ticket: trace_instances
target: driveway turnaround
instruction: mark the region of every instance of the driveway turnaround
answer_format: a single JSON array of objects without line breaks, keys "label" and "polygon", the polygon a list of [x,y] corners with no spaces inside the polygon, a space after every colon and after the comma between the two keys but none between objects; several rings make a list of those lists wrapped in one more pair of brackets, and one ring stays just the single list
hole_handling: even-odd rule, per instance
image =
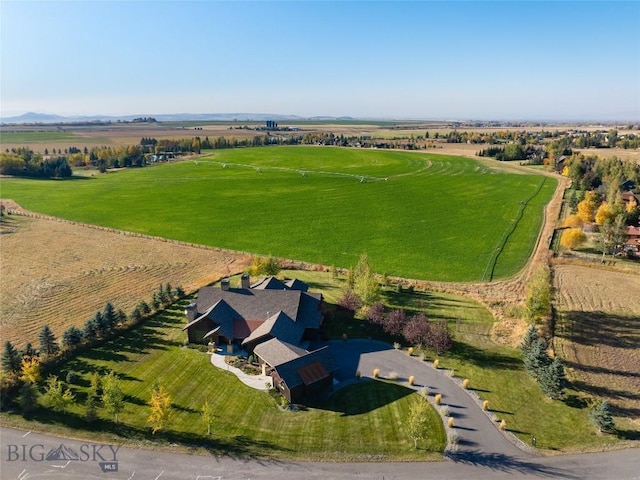
[{"label": "driveway turnaround", "polygon": [[[86,440],[70,439],[5,428],[0,429],[0,478],[21,480],[96,479],[158,480],[173,479],[198,480],[299,480],[352,480],[467,479],[490,480],[508,478],[535,478],[640,480],[640,448],[601,453],[547,457],[540,456],[498,429],[495,422],[482,410],[477,400],[453,380],[445,370],[436,370],[431,365],[381,342],[362,340],[353,340],[346,342],[330,342],[331,347],[339,367],[336,377],[339,388],[355,382],[356,372],[360,372],[363,381],[372,376],[376,367],[383,378],[394,372],[397,376],[396,382],[407,385],[409,375],[415,376],[414,388],[419,390],[426,386],[430,393],[430,400],[440,392],[443,403],[455,420],[455,428],[446,430],[457,433],[457,445],[447,448],[442,462],[328,463],[269,461],[220,455],[201,456],[163,451],[144,450],[114,445],[102,445]],[[211,361],[219,367],[231,370],[216,357]],[[253,388],[264,387],[264,377]]]}]

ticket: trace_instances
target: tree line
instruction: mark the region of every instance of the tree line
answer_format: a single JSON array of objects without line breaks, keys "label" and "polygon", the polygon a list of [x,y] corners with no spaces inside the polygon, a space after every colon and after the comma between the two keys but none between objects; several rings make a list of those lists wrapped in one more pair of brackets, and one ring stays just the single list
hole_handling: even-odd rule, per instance
[{"label": "tree line", "polygon": [[25,147],[13,148],[9,151],[0,154],[0,174],[4,175],[21,176],[37,178],[70,178],[73,173],[66,156],[57,156],[45,158],[40,153],[35,153],[31,150]]},{"label": "tree line", "polygon": [[20,388],[19,399],[24,393],[25,383],[38,384],[42,371],[53,369],[60,360],[67,358],[80,349],[94,347],[124,330],[131,328],[145,319],[167,307],[186,294],[180,286],[173,288],[170,283],[158,287],[153,293],[150,302],[140,301],[129,315],[114,307],[111,302],[107,302],[102,310],[97,311],[94,316],[86,320],[82,328],[71,326],[64,331],[60,342],[47,324],[43,326],[38,336],[39,349],[35,349],[29,341],[21,351],[15,347],[11,341],[6,341],[0,359],[3,374],[0,389],[3,401],[14,400],[16,391]]}]

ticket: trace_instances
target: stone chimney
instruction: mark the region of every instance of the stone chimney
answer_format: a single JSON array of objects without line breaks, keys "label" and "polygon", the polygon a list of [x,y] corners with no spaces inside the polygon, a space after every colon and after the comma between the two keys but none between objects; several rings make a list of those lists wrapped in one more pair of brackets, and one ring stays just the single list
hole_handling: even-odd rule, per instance
[{"label": "stone chimney", "polygon": [[230,289],[230,281],[228,278],[224,278],[221,282],[221,290],[225,291],[229,291]]},{"label": "stone chimney", "polygon": [[250,279],[249,275],[245,273],[241,277],[241,288],[244,289],[250,289]]}]

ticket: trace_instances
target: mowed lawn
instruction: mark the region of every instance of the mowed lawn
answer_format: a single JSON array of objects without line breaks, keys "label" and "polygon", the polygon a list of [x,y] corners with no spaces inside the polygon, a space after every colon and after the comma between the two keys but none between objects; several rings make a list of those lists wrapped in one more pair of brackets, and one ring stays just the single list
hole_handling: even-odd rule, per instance
[{"label": "mowed lawn", "polygon": [[[183,301],[163,314],[155,316],[143,325],[100,347],[81,353],[78,357],[63,364],[56,373],[64,379],[68,371],[76,371],[81,379],[72,386],[76,401],[65,415],[42,409],[34,413],[34,419],[59,430],[85,429],[100,433],[102,440],[116,439],[143,444],[149,441],[195,445],[214,454],[264,458],[292,458],[312,460],[369,460],[374,459],[427,460],[439,459],[445,445],[444,426],[435,410],[430,411],[431,434],[429,441],[416,451],[405,427],[411,402],[418,401],[418,394],[400,385],[376,381],[363,381],[339,391],[322,407],[295,412],[281,410],[269,394],[243,385],[234,375],[212,366],[208,354],[180,346],[186,335],[180,330],[184,324],[183,310],[187,302]],[[113,370],[121,379],[127,403],[117,425],[103,408],[99,409],[100,420],[91,426],[84,421],[84,406],[91,373],[97,371],[103,374]],[[152,436],[147,419],[151,409],[148,405],[153,385],[157,382],[166,388],[172,398],[173,418],[167,431]],[[217,413],[210,438],[206,434],[206,426],[201,422],[200,409],[207,398]]]},{"label": "mowed lawn", "polygon": [[451,281],[469,281],[509,276],[517,272],[525,263],[534,246],[543,216],[543,209],[555,189],[556,181],[543,176],[510,174],[487,168],[473,159],[406,152],[347,149],[328,147],[266,147],[217,151],[209,157],[69,181],[3,179],[1,196],[14,199],[28,209],[73,220],[169,238],[265,255],[271,255],[348,268],[355,265],[361,253],[367,252],[376,272],[412,278]]}]

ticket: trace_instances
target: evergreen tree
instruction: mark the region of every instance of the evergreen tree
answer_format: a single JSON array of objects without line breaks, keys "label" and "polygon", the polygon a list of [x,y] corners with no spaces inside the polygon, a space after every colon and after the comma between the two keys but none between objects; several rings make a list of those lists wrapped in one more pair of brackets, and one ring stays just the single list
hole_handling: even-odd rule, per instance
[{"label": "evergreen tree", "polygon": [[3,353],[0,361],[2,367],[5,372],[10,372],[14,373],[19,371],[21,367],[21,357],[19,353],[10,341],[6,341],[4,347]]},{"label": "evergreen tree", "polygon": [[24,358],[31,358],[36,357],[38,356],[38,352],[33,347],[30,341],[25,346],[25,348],[20,351],[20,355],[21,359]]},{"label": "evergreen tree", "polygon": [[615,425],[608,402],[605,400],[599,400],[592,408],[589,413],[589,417],[592,423],[597,427],[600,432],[610,432],[615,429]]},{"label": "evergreen tree", "polygon": [[39,335],[39,339],[40,351],[47,356],[51,356],[56,354],[59,349],[55,336],[47,324],[42,329]]},{"label": "evergreen tree", "polygon": [[531,350],[533,343],[538,337],[536,326],[532,323],[527,330],[523,338],[523,340],[520,346],[520,350],[525,358]]},{"label": "evergreen tree", "polygon": [[151,308],[148,303],[143,300],[141,301],[140,301],[138,305],[142,314],[144,315],[148,315],[152,312]]},{"label": "evergreen tree", "polygon": [[566,379],[563,364],[558,358],[554,358],[554,360],[548,365],[542,368],[539,377],[540,386],[545,394],[552,399],[558,399],[562,397],[564,386],[565,388]]},{"label": "evergreen tree", "polygon": [[524,359],[525,370],[533,377],[539,379],[543,368],[547,367],[551,362],[547,352],[547,345],[543,338],[537,338],[533,343],[529,352]]},{"label": "evergreen tree", "polygon": [[181,298],[185,296],[185,293],[182,287],[180,286],[176,286],[174,292],[175,292],[174,294],[177,298]]},{"label": "evergreen tree", "polygon": [[67,329],[63,334],[62,339],[62,346],[68,349],[72,349],[79,345],[82,341],[83,337],[83,332],[78,327],[72,326]]},{"label": "evergreen tree", "polygon": [[38,391],[36,385],[29,381],[26,381],[21,387],[19,392],[19,396],[18,400],[23,413],[29,413],[37,408],[38,395]]},{"label": "evergreen tree", "polygon": [[83,336],[85,340],[89,343],[91,343],[97,338],[100,328],[96,321],[95,317],[86,321],[83,330]]},{"label": "evergreen tree", "polygon": [[102,313],[102,320],[106,331],[112,330],[115,326],[117,322],[117,318],[116,313],[113,306],[111,302],[107,302]]}]

